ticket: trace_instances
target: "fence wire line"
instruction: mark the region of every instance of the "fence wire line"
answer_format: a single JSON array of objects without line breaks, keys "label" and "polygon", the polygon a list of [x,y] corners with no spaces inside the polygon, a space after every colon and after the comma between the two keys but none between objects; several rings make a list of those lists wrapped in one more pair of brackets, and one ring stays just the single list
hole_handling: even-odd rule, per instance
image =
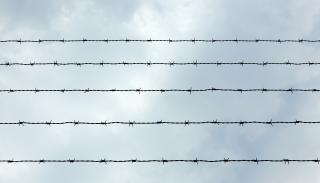
[{"label": "fence wire line", "polygon": [[76,163],[105,163],[103,164],[112,163],[163,163],[161,164],[170,163],[192,163],[196,164],[201,163],[254,163],[256,164],[268,162],[269,163],[281,163],[288,164],[293,162],[294,163],[315,163],[319,164],[320,162],[319,158],[313,159],[290,159],[286,158],[282,159],[257,159],[259,158],[251,159],[230,159],[228,158],[212,160],[206,159],[197,159],[199,158],[191,159],[163,159],[165,158],[159,159],[138,159],[116,160],[108,159],[102,158],[104,159],[91,160],[93,159],[40,159],[16,160],[12,159],[6,160],[4,159],[0,160],[0,163],[55,163],[71,163],[69,164]]},{"label": "fence wire line", "polygon": [[78,42],[82,43],[86,43],[90,42],[95,43],[101,42],[106,43],[125,42],[123,43],[136,42],[146,42],[150,43],[155,42],[179,43],[185,42],[198,43],[232,43],[319,43],[320,41],[319,39],[236,39],[238,38],[232,39],[198,39],[194,38],[190,39],[169,39],[171,38],[165,39],[131,39],[127,38],[121,39],[88,39],[84,38],[80,39],[66,39],[62,38],[64,39],[14,39],[0,40],[0,43],[39,43],[51,42],[68,43],[74,43]]},{"label": "fence wire line", "polygon": [[41,92],[58,92],[62,93],[73,92],[79,92],[88,93],[92,92],[111,93],[119,92],[122,93],[126,92],[145,93],[157,92],[161,93],[170,92],[184,92],[192,94],[193,93],[214,92],[236,92],[240,93],[259,92],[263,93],[272,92],[287,92],[291,93],[300,92],[308,92],[313,93],[320,92],[320,89],[315,88],[313,89],[291,88],[285,89],[259,88],[240,89],[224,88],[218,88],[210,87],[212,88],[196,89],[191,89],[193,88],[187,89],[143,89],[139,88],[135,89],[115,89],[117,88],[111,89],[89,89],[91,88],[83,89],[36,89],[38,88],[32,89],[0,89],[0,93],[5,93],[5,92],[9,93],[28,92],[40,93]]},{"label": "fence wire line", "polygon": [[271,120],[267,121],[242,121],[244,120],[238,121],[220,121],[216,120],[206,121],[192,121],[188,120],[182,121],[167,121],[163,120],[153,121],[136,121],[132,120],[126,121],[107,121],[107,120],[99,122],[90,122],[75,120],[71,121],[67,121],[55,122],[51,120],[49,121],[36,122],[26,121],[20,121],[16,122],[0,122],[0,125],[16,125],[20,126],[31,125],[49,125],[47,126],[56,125],[66,125],[70,124],[75,126],[82,125],[96,125],[100,126],[119,125],[127,125],[132,126],[139,125],[182,125],[186,126],[193,125],[204,125],[208,124],[217,125],[238,125],[243,126],[247,124],[253,124],[272,125],[270,126],[277,125],[282,125],[280,124],[288,125],[311,124],[320,124],[320,121],[304,121],[300,120],[290,121],[275,121]]},{"label": "fence wire line", "polygon": [[259,66],[280,65],[287,66],[316,66],[320,65],[320,62],[313,62],[309,61],[305,62],[292,62],[288,60],[289,61],[279,62],[251,62],[247,61],[229,62],[222,62],[218,61],[214,62],[201,62],[197,61],[187,62],[177,62],[173,61],[167,62],[154,62],[150,61],[144,62],[128,62],[124,61],[120,62],[107,62],[103,61],[95,62],[60,62],[56,61],[50,62],[31,62],[27,63],[23,62],[6,62],[0,63],[0,66],[55,66],[108,66],[130,66],[137,65],[152,66],[156,65],[173,66],[192,66],[211,65],[220,66],[227,65],[231,65],[246,66],[250,65]]}]

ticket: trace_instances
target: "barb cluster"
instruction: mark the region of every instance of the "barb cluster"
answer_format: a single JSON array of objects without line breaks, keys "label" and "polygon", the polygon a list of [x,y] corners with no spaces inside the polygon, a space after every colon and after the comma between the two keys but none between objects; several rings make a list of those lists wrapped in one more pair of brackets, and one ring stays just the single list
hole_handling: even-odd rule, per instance
[{"label": "barb cluster", "polygon": [[157,42],[178,43],[186,42],[195,43],[225,43],[229,42],[238,43],[244,42],[242,43],[319,43],[320,41],[320,40],[316,39],[236,39],[238,38],[232,39],[198,39],[194,38],[190,39],[150,39],[131,39],[127,38],[123,39],[89,39],[85,38],[79,39],[66,39],[62,38],[64,39],[33,39],[34,40],[26,39],[18,39],[0,40],[0,43],[43,43],[47,42],[70,43],[74,43],[78,42],[83,43],[89,43],[87,42],[97,43],[101,42],[106,43],[122,42],[126,43],[133,42],[144,42],[148,43]]},{"label": "barb cluster", "polygon": [[96,160],[72,159],[44,159],[34,160],[36,159],[30,160],[16,160],[12,159],[8,160],[0,160],[0,163],[72,163],[105,163],[103,164],[112,163],[163,163],[161,164],[170,163],[196,163],[194,164],[203,163],[254,163],[256,164],[268,162],[269,163],[281,163],[288,164],[292,162],[297,163],[315,163],[319,164],[320,160],[318,158],[314,159],[290,159],[286,158],[282,159],[257,159],[259,158],[251,159],[230,159],[228,158],[212,160],[202,159],[194,158],[196,159],[163,159],[165,158],[159,159],[140,159],[134,158],[136,159],[120,160],[112,160],[103,158],[101,159]]},{"label": "barb cluster", "polygon": [[192,93],[207,92],[237,92],[239,93],[258,92],[264,93],[269,92],[287,92],[291,93],[300,92],[320,92],[320,89],[315,88],[313,89],[290,88],[286,89],[282,89],[260,88],[240,89],[224,88],[218,88],[210,87],[212,88],[195,89],[189,88],[191,89],[143,89],[139,88],[135,89],[115,89],[117,88],[111,89],[89,89],[91,88],[85,89],[36,89],[38,88],[32,89],[0,89],[0,93],[4,93],[5,92],[9,93],[26,92],[32,92],[36,93],[45,92],[58,92],[62,93],[73,92],[82,92],[86,93],[93,92],[101,92],[105,93],[116,92],[134,92],[138,93],[155,92],[163,93],[168,92],[184,92],[192,94]]},{"label": "barb cluster", "polygon": [[305,62],[292,62],[288,60],[289,61],[281,62],[251,62],[247,61],[231,62],[222,62],[218,61],[214,62],[200,62],[196,61],[188,62],[177,62],[173,61],[165,62],[153,62],[149,61],[145,62],[129,62],[125,61],[121,62],[107,62],[103,61],[97,62],[60,62],[56,61],[50,62],[31,62],[27,63],[23,62],[8,62],[0,63],[0,66],[55,66],[131,66],[138,65],[151,66],[155,65],[174,66],[191,66],[212,65],[219,66],[228,65],[249,66],[249,65],[262,66],[278,65],[289,66],[316,66],[320,65],[320,62],[313,62],[309,61]]},{"label": "barb cluster", "polygon": [[16,125],[20,126],[29,125],[49,125],[47,126],[56,125],[66,125],[70,124],[75,126],[82,125],[96,125],[100,126],[117,125],[115,124],[122,125],[128,125],[134,127],[132,126],[139,125],[182,125],[186,126],[193,125],[204,125],[208,124],[215,125],[238,125],[243,126],[247,124],[253,124],[272,125],[270,126],[283,124],[287,125],[310,124],[320,124],[320,121],[304,121],[300,120],[290,121],[272,121],[274,120],[266,121],[241,121],[243,120],[237,121],[220,121],[216,120],[206,121],[192,121],[188,120],[182,121],[166,121],[162,120],[154,121],[131,121],[133,120],[125,121],[107,121],[107,120],[99,122],[90,122],[75,120],[71,121],[53,122],[51,119],[50,121],[36,122],[25,121],[11,122],[0,122],[0,125]]}]

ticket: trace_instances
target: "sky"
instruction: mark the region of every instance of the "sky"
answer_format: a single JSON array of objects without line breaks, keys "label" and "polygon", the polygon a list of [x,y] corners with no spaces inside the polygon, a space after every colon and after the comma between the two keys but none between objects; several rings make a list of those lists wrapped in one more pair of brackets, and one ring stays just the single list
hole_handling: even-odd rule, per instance
[{"label": "sky", "polygon": [[[124,1],[56,0],[43,1],[39,0],[10,1],[0,0],[0,39],[102,39],[106,38],[159,39],[212,39],[257,39],[318,39],[320,6],[319,1],[279,0],[238,1],[224,0],[201,0],[197,1],[183,0],[157,1],[129,0]],[[266,126],[262,125],[228,126],[165,126],[76,126],[0,126],[0,159],[101,159],[162,159],[227,159],[281,159],[285,158],[300,159],[315,159],[319,156],[320,146],[318,139],[319,125],[290,125]],[[186,93],[85,93],[0,93],[0,122],[67,120],[98,121],[127,121],[131,120],[142,121],[170,120],[174,121],[195,120],[306,120],[319,121],[320,107],[319,93],[195,93],[191,95]],[[320,71],[318,67],[254,66],[191,66],[177,67],[159,66],[51,67],[0,67],[0,89],[21,88],[27,89],[94,88],[205,88],[210,87],[227,88],[319,88]],[[49,182],[94,182],[98,183],[107,182],[211,182],[278,182],[291,183],[320,181],[320,166],[316,164],[248,164],[244,163],[226,164],[128,164],[0,164],[0,182]],[[46,43],[42,44],[0,44],[0,62],[13,61],[28,62],[35,61],[42,62],[58,60],[62,62],[73,61],[165,61],[185,62],[190,61],[287,61],[318,61],[320,48],[319,44],[225,43],[208,44],[204,43],[96,43]]]}]

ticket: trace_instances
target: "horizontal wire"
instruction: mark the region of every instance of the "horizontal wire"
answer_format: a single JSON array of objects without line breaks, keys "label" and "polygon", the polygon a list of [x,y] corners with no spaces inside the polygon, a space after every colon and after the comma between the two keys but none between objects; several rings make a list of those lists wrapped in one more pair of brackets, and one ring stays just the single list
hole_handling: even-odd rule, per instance
[{"label": "horizontal wire", "polygon": [[127,38],[123,39],[89,39],[83,38],[81,39],[31,39],[33,40],[25,39],[16,39],[0,40],[0,43],[37,43],[52,42],[69,43],[73,42],[74,43],[79,42],[86,43],[91,42],[95,43],[102,42],[106,43],[119,42],[123,42],[127,43],[132,42],[165,42],[169,43],[186,42],[196,43],[200,42],[207,43],[217,43],[222,42],[229,43],[227,42],[239,43],[243,42],[244,43],[264,43],[262,42],[269,43],[319,43],[320,41],[320,40],[316,39],[236,39],[238,38],[232,39],[194,39],[196,38],[190,39],[150,39],[131,39]]},{"label": "horizontal wire", "polygon": [[20,126],[29,125],[49,125],[47,126],[56,125],[66,125],[70,124],[75,126],[80,125],[102,125],[100,126],[115,125],[117,124],[122,125],[127,125],[131,126],[138,125],[182,125],[186,126],[191,125],[204,125],[208,124],[219,125],[238,125],[242,126],[246,124],[255,124],[272,125],[270,126],[282,124],[288,125],[309,124],[320,124],[320,121],[304,121],[300,120],[290,121],[272,121],[274,120],[266,121],[220,121],[216,120],[206,121],[192,121],[188,120],[182,121],[167,121],[163,120],[153,121],[131,121],[133,120],[125,121],[107,121],[107,120],[99,122],[88,122],[76,120],[71,121],[53,122],[51,119],[50,121],[36,122],[25,121],[11,122],[0,122],[0,125],[16,125]]},{"label": "horizontal wire", "polygon": [[0,66],[86,66],[90,65],[95,66],[114,66],[118,65],[125,66],[138,65],[151,66],[156,65],[177,66],[188,66],[213,65],[217,66],[228,65],[236,65],[243,66],[250,65],[263,66],[274,65],[295,66],[312,66],[316,65],[316,66],[320,65],[320,62],[310,62],[312,61],[304,62],[292,62],[288,61],[280,62],[250,62],[246,61],[232,62],[218,62],[220,61],[212,62],[200,62],[196,61],[190,62],[173,62],[175,61],[167,62],[150,62],[152,61],[144,62],[125,62],[127,61],[119,62],[106,62],[102,61],[96,62],[62,62],[55,61],[51,62],[32,62],[28,63],[20,62],[6,62],[0,63]]},{"label": "horizontal wire", "polygon": [[212,160],[204,159],[165,159],[134,159],[120,160],[116,160],[106,159],[104,158],[102,159],[93,160],[89,159],[43,159],[35,160],[37,159],[21,160],[16,160],[12,159],[8,160],[3,160],[5,159],[0,160],[0,163],[105,163],[103,164],[112,163],[163,163],[161,164],[168,163],[197,163],[195,164],[202,163],[253,163],[257,164],[265,162],[272,163],[283,163],[288,164],[292,162],[297,163],[315,163],[319,164],[320,160],[318,158],[314,159],[286,159],[288,158],[280,159],[257,159],[259,158],[251,159],[230,159],[228,158]]},{"label": "horizontal wire", "polygon": [[28,92],[32,92],[36,93],[45,92],[59,92],[63,93],[72,92],[82,92],[86,93],[93,92],[101,92],[105,93],[120,92],[135,92],[141,94],[139,93],[150,92],[157,92],[161,93],[170,92],[184,92],[188,93],[205,92],[237,92],[241,93],[254,92],[259,92],[263,93],[270,92],[288,92],[292,93],[297,92],[309,92],[313,93],[316,92],[320,92],[320,89],[315,88],[313,89],[304,89],[294,88],[282,89],[260,88],[240,89],[224,88],[217,88],[211,87],[213,88],[195,89],[191,89],[193,88],[187,89],[143,89],[139,88],[135,89],[115,89],[117,88],[111,89],[89,89],[91,88],[85,89],[36,89],[38,88],[32,89],[0,89],[0,93],[9,92],[7,93]]}]

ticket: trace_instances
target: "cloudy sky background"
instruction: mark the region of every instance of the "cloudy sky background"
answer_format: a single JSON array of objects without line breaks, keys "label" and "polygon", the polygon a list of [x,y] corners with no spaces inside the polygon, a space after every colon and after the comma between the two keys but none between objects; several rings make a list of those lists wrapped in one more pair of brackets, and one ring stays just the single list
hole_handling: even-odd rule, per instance
[{"label": "cloudy sky background", "polygon": [[[319,39],[318,31],[320,27],[320,3],[315,0],[306,1],[292,0],[228,1],[224,0],[202,1],[173,0],[169,1],[94,1],[82,0],[66,1],[60,0],[40,1],[10,1],[0,0],[0,39],[69,39],[138,38],[181,39],[200,38],[253,39],[257,38],[274,39]],[[169,159],[220,159],[228,157],[234,159],[280,159],[284,158],[303,159],[313,159],[319,157],[320,145],[318,139],[319,126],[276,126],[248,125],[243,127],[235,126],[163,126],[110,126],[105,128],[96,126],[23,126],[0,126],[0,159],[70,159],[104,159],[159,159],[163,157]],[[115,120],[214,120],[319,120],[320,105],[319,94],[303,93],[250,93],[246,94],[230,93],[195,93],[191,95],[186,93],[111,93],[107,94],[97,93],[14,93],[10,94],[2,93],[0,97],[0,114],[2,122],[31,121],[47,121],[79,120],[88,121]],[[319,88],[320,71],[318,67],[252,66],[205,66],[191,67],[144,66],[84,67],[0,67],[0,89],[39,88],[146,88],[205,88],[209,87],[236,88]],[[319,166],[315,164],[249,164],[241,163],[237,164],[105,164],[0,164],[0,182],[96,182],[213,182],[294,182],[320,181]],[[181,62],[197,60],[202,61],[239,61],[243,59],[251,61],[318,61],[320,48],[318,44],[247,44],[219,43],[215,44],[169,43],[100,43],[43,44],[0,44],[0,62],[11,61],[29,62],[34,61],[111,61],[172,61]]]}]

